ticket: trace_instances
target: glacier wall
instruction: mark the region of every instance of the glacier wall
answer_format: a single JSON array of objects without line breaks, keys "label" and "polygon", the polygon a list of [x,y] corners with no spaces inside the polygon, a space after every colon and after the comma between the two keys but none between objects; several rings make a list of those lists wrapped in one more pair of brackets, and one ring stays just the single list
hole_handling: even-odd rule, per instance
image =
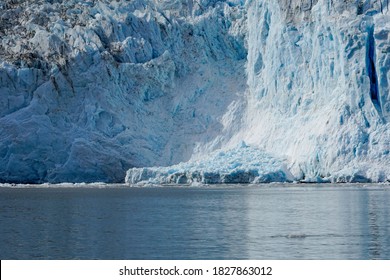
[{"label": "glacier wall", "polygon": [[390,4],[388,0],[275,0],[219,1],[215,0],[53,1],[35,0],[23,1],[5,0],[0,5],[0,182],[116,182],[123,181],[127,169],[126,182],[133,183],[151,181],[155,183],[227,182],[241,180],[248,182],[284,181],[390,181],[390,98],[389,94],[390,66]]},{"label": "glacier wall", "polygon": [[225,114],[233,118],[242,105],[243,90],[246,86],[245,63],[247,52],[244,44],[246,15],[239,1],[1,1],[0,10],[0,182],[58,182],[101,181],[110,182],[123,181],[128,168],[136,166],[165,165],[188,160],[195,148],[224,134],[229,135],[230,126],[224,125],[222,119]]},{"label": "glacier wall", "polygon": [[249,91],[246,124],[239,136],[251,144],[255,144],[278,155],[289,158],[291,172],[300,180],[365,181],[385,181],[389,179],[389,146],[390,97],[389,92],[390,70],[390,13],[388,1],[290,1],[247,1],[248,17],[248,44],[249,50],[247,67]]}]

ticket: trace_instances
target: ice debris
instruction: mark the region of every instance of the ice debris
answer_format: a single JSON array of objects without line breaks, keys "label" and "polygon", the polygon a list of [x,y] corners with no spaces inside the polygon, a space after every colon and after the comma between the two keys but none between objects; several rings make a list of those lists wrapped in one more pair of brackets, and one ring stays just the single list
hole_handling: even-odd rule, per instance
[{"label": "ice debris", "polygon": [[277,159],[264,152],[259,149],[248,146],[243,142],[236,148],[225,151],[217,151],[206,157],[197,161],[191,161],[167,167],[133,168],[127,171],[126,182],[131,185],[136,184],[177,184],[181,185],[197,183],[206,184],[238,184],[280,182],[292,182],[294,178],[287,168],[284,160]]}]

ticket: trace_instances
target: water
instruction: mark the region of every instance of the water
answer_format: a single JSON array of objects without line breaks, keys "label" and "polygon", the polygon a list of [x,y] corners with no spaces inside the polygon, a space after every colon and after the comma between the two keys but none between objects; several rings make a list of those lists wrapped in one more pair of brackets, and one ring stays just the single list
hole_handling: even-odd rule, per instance
[{"label": "water", "polygon": [[328,186],[267,185],[263,186],[166,187],[146,188],[130,188],[122,186],[109,186],[102,188],[0,188],[0,259],[390,259],[390,186]]}]

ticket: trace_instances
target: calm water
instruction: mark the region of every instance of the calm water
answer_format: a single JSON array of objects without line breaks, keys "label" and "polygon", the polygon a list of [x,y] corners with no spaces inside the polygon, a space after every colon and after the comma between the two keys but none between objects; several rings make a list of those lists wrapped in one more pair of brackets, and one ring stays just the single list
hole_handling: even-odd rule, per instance
[{"label": "calm water", "polygon": [[265,186],[241,186],[138,188],[130,188],[121,186],[101,188],[0,188],[0,259],[390,259],[390,186],[315,186],[269,185]]}]

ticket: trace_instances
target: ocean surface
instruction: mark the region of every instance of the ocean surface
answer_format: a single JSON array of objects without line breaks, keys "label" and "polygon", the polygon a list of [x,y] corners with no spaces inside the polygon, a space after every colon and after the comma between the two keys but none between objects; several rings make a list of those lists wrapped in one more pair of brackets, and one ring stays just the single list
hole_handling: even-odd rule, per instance
[{"label": "ocean surface", "polygon": [[34,186],[0,187],[0,259],[390,259],[390,187],[386,185],[283,185],[272,184],[255,186],[159,187],[130,188],[124,185],[88,185]]}]

